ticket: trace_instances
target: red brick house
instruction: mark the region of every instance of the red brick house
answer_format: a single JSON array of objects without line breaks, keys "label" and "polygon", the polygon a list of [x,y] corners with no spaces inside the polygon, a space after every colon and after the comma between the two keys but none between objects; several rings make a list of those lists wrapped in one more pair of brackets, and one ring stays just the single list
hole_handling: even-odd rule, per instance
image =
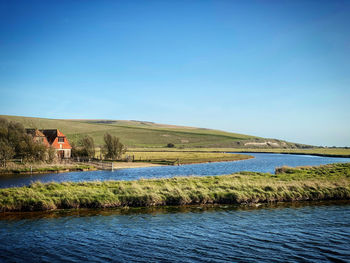
[{"label": "red brick house", "polygon": [[71,156],[71,150],[72,148],[67,139],[65,135],[57,129],[46,129],[42,130],[32,129],[27,129],[27,133],[32,135],[35,141],[39,141],[41,142],[48,147],[53,147],[56,151],[59,158],[70,158]]}]

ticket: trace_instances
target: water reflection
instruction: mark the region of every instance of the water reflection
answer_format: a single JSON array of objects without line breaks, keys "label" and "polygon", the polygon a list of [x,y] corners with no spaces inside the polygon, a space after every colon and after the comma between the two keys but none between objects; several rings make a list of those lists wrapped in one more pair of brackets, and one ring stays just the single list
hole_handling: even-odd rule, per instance
[{"label": "water reflection", "polygon": [[198,213],[209,212],[232,211],[254,211],[264,209],[283,209],[287,208],[296,209],[308,206],[315,206],[350,205],[350,200],[333,200],[329,201],[313,201],[291,202],[265,203],[238,205],[221,205],[217,204],[176,206],[142,207],[136,208],[132,207],[97,209],[70,209],[39,212],[12,212],[0,213],[0,220],[6,220],[43,219],[41,218],[50,219],[65,217],[83,217],[106,216],[131,215],[141,215],[145,214],[150,215],[171,214],[182,213]]},{"label": "water reflection", "polygon": [[350,257],[350,202],[302,202],[255,206],[204,206],[125,209],[59,211],[51,213],[28,213],[2,215],[0,222],[0,253],[2,262],[107,262],[266,262],[346,262]]}]

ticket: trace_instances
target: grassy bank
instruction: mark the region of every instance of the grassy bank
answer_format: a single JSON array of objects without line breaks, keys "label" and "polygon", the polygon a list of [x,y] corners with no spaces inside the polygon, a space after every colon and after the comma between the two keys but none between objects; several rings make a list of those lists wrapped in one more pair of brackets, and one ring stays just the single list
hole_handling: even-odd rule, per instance
[{"label": "grassy bank", "polygon": [[3,174],[20,174],[45,173],[62,172],[77,171],[81,171],[96,170],[96,168],[90,165],[80,164],[29,164],[31,163],[23,164],[17,164],[9,163],[7,167],[6,168],[2,167],[0,169],[0,175]]},{"label": "grassy bank", "polygon": [[129,149],[129,152],[189,152],[218,153],[229,152],[252,153],[271,153],[294,154],[303,154],[320,156],[339,157],[346,157],[350,158],[350,149],[340,148],[322,148],[300,149],[284,149],[280,148],[268,149],[246,148],[188,148],[184,149],[174,148],[168,148],[162,147],[164,148],[137,148]]},{"label": "grassy bank", "polygon": [[243,160],[253,158],[252,156],[240,154],[217,153],[195,152],[165,152],[167,151],[161,152],[162,151],[146,152],[145,151],[137,152],[130,151],[125,155],[133,156],[135,161],[140,162],[147,162],[157,164],[173,165],[180,164],[187,164],[202,163],[211,162],[234,161]]},{"label": "grassy bank", "polygon": [[346,164],[335,164],[316,167],[292,168],[283,167],[277,170],[275,175],[263,173],[245,172],[238,174],[219,176],[195,177],[181,177],[166,179],[153,179],[133,181],[118,181],[67,183],[35,183],[27,187],[0,189],[0,211],[34,211],[73,208],[85,208],[128,207],[139,207],[169,205],[208,204],[234,204],[283,201],[322,200],[350,200],[350,163]]}]

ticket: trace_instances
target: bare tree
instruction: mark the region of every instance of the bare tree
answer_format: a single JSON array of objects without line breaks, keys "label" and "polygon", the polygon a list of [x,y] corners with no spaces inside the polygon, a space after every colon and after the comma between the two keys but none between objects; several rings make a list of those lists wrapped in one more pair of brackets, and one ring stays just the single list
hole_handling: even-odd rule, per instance
[{"label": "bare tree", "polygon": [[12,159],[15,154],[15,152],[13,148],[9,145],[3,141],[0,141],[0,164],[5,167],[8,160]]},{"label": "bare tree", "polygon": [[80,143],[82,147],[82,155],[90,158],[94,158],[95,156],[95,146],[93,138],[90,136],[85,136],[85,137],[81,139]]},{"label": "bare tree", "polygon": [[107,132],[104,136],[104,140],[105,144],[103,148],[103,150],[105,154],[105,158],[114,160],[116,159],[120,159],[123,153],[124,154],[126,151],[126,147],[120,142],[119,138],[108,133]]}]

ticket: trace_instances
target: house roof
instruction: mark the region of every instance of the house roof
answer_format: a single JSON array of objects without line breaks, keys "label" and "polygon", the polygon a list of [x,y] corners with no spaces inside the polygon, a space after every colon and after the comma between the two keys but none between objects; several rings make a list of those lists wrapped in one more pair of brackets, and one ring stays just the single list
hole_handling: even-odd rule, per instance
[{"label": "house roof", "polygon": [[57,136],[58,130],[56,129],[43,129],[45,130],[40,130],[46,137],[49,143],[52,144]]},{"label": "house roof", "polygon": [[[67,139],[66,139],[64,134],[57,129],[44,129],[46,130],[41,130],[41,131],[46,137],[51,146],[52,146],[57,149],[70,149],[72,148]],[[58,137],[64,137],[64,143],[57,143],[59,142],[55,139]]]},{"label": "house roof", "polygon": [[[51,146],[57,149],[70,149],[72,148],[65,136],[64,134],[57,129],[44,129],[40,130],[34,129],[26,129],[27,133],[32,135],[34,137],[43,137],[43,142],[48,146],[52,145]],[[62,137],[64,138],[64,142],[58,142],[58,137]]]},{"label": "house roof", "polygon": [[34,138],[41,138],[41,142],[45,145],[49,147],[50,145],[45,135],[40,131],[36,129],[26,129],[27,134],[31,135]]},{"label": "house roof", "polygon": [[40,130],[47,138],[51,145],[53,141],[54,141],[56,137],[65,137],[65,135],[57,129],[43,129],[45,130]]},{"label": "house roof", "polygon": [[33,136],[34,137],[45,137],[45,135],[40,131],[36,129],[26,129],[27,134],[29,134]]}]

